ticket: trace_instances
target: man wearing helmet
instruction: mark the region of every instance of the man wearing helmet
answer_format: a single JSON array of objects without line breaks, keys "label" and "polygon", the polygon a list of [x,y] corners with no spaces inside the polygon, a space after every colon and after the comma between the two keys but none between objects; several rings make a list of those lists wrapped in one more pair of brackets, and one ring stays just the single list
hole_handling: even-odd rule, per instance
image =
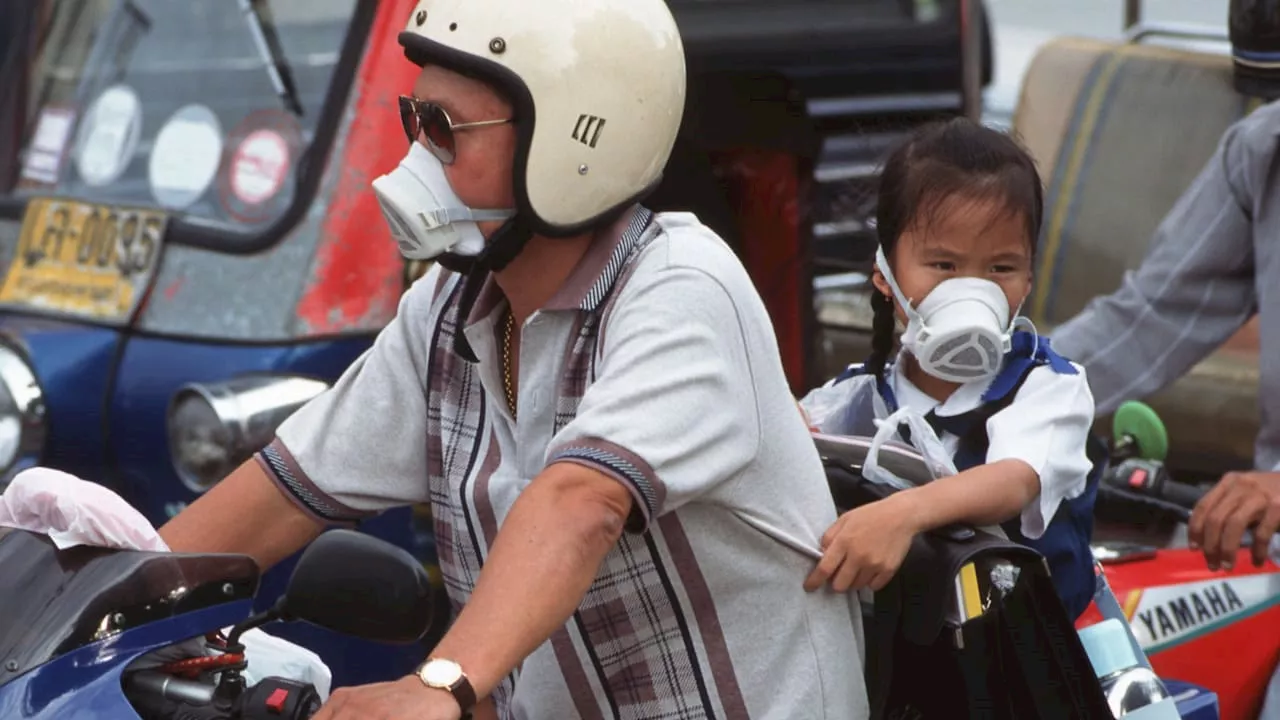
[{"label": "man wearing helmet", "polygon": [[[1054,346],[1085,366],[1100,414],[1111,412],[1126,400],[1156,392],[1170,384],[1226,341],[1256,314],[1260,312],[1260,369],[1262,426],[1256,443],[1255,472],[1230,472],[1195,508],[1189,527],[1191,542],[1203,548],[1209,566],[1231,568],[1246,528],[1254,526],[1253,561],[1260,566],[1266,558],[1271,540],[1280,525],[1280,296],[1275,289],[1280,267],[1275,238],[1280,237],[1280,182],[1275,172],[1280,154],[1280,104],[1270,102],[1234,124],[1226,132],[1214,157],[1159,227],[1149,255],[1113,295],[1097,299],[1053,335]],[[1237,91],[1247,96],[1273,100],[1280,96],[1280,0],[1231,0],[1230,27]]]},{"label": "man wearing helmet", "polygon": [[270,445],[161,530],[174,550],[246,552],[268,567],[334,524],[349,524],[396,505],[431,502],[442,570],[458,618],[416,677],[336,692],[317,719],[456,718],[490,696],[500,717],[727,718],[776,717],[866,718],[857,598],[801,589],[835,514],[819,459],[792,401],[764,307],[731,250],[690,215],[654,215],[635,203],[657,183],[681,121],[685,82],[683,48],[663,0],[422,0],[400,37],[408,58],[423,68],[410,96],[399,101],[411,152],[396,170],[374,182],[375,191],[404,255],[440,261],[406,292],[396,317],[335,385],[284,423]]}]

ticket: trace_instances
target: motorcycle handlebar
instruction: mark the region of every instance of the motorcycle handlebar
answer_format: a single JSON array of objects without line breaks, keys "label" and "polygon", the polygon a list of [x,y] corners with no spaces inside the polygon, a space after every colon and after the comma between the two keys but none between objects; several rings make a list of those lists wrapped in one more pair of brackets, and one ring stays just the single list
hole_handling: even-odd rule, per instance
[{"label": "motorcycle handlebar", "polygon": [[1167,479],[1159,493],[1162,499],[1179,506],[1190,512],[1207,493],[1207,489],[1196,486]]},{"label": "motorcycle handlebar", "polygon": [[1190,518],[1191,511],[1208,491],[1201,487],[1173,480],[1160,462],[1136,459],[1127,459],[1108,471],[1104,478],[1101,489],[1107,495],[1128,501],[1163,512],[1185,522]]}]

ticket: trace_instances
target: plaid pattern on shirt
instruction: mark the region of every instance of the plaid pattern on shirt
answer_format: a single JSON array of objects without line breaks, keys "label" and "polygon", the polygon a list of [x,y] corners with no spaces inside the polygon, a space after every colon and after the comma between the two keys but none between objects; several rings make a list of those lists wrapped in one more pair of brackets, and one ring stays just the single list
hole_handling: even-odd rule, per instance
[{"label": "plaid pattern on shirt", "polygon": [[[665,563],[654,561],[660,552],[651,533],[625,535],[608,557],[569,624],[557,634],[578,633],[584,653],[578,660],[595,673],[607,699],[609,717],[689,720],[715,716],[688,620],[674,601],[675,583]],[[490,432],[483,391],[476,368],[457,354],[454,343],[461,326],[463,277],[451,276],[443,285],[437,301],[443,303],[434,332],[428,374],[429,390],[427,434],[432,513],[441,570],[456,612],[470,597],[487,550],[472,495],[477,484],[483,433]],[[654,235],[649,229],[653,214],[642,208],[635,213],[602,274],[582,299],[578,329],[567,352],[565,369],[557,390],[555,428],[556,433],[574,419],[580,401],[593,380],[600,332],[612,304],[639,255]],[[494,694],[500,716],[505,717],[515,678],[509,678]],[[616,471],[627,464],[623,457],[579,457]]]}]

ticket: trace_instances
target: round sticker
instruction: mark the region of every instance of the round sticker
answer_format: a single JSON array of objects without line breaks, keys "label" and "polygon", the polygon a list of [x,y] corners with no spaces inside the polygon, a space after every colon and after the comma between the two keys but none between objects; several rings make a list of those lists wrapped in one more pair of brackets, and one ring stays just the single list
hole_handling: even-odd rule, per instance
[{"label": "round sticker", "polygon": [[228,216],[242,223],[259,224],[278,218],[294,200],[294,175],[304,143],[301,126],[293,115],[275,110],[259,110],[249,114],[229,133],[224,161],[218,177],[218,197]]},{"label": "round sticker", "polygon": [[110,87],[95,99],[85,115],[77,141],[76,164],[79,174],[85,183],[94,187],[106,185],[116,180],[124,171],[132,159],[141,135],[141,105],[137,94],[128,86],[116,85]]},{"label": "round sticker", "polygon": [[290,151],[288,143],[280,133],[272,129],[262,128],[249,133],[236,149],[232,157],[229,170],[231,190],[236,198],[248,205],[259,205],[273,197],[281,188],[288,174],[290,163]]},{"label": "round sticker", "polygon": [[220,163],[223,146],[221,128],[216,115],[207,106],[192,104],[179,109],[165,124],[155,139],[150,156],[149,179],[153,196],[162,207],[178,210],[187,208],[202,196],[212,183]]}]

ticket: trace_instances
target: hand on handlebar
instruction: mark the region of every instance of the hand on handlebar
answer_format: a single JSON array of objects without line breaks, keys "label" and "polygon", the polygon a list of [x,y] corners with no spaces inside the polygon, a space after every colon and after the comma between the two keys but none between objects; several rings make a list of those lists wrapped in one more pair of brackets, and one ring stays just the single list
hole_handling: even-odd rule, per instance
[{"label": "hand on handlebar", "polygon": [[410,676],[397,681],[337,689],[312,720],[367,720],[371,718],[386,720],[461,720],[461,711],[457,702],[447,691],[429,688],[416,677]]},{"label": "hand on handlebar", "polygon": [[1247,529],[1253,528],[1252,560],[1255,566],[1261,566],[1267,558],[1272,537],[1280,526],[1280,473],[1244,472],[1227,474],[1194,508],[1188,526],[1189,538],[1192,549],[1203,549],[1209,567],[1216,571],[1219,567],[1231,570],[1243,536]]}]

